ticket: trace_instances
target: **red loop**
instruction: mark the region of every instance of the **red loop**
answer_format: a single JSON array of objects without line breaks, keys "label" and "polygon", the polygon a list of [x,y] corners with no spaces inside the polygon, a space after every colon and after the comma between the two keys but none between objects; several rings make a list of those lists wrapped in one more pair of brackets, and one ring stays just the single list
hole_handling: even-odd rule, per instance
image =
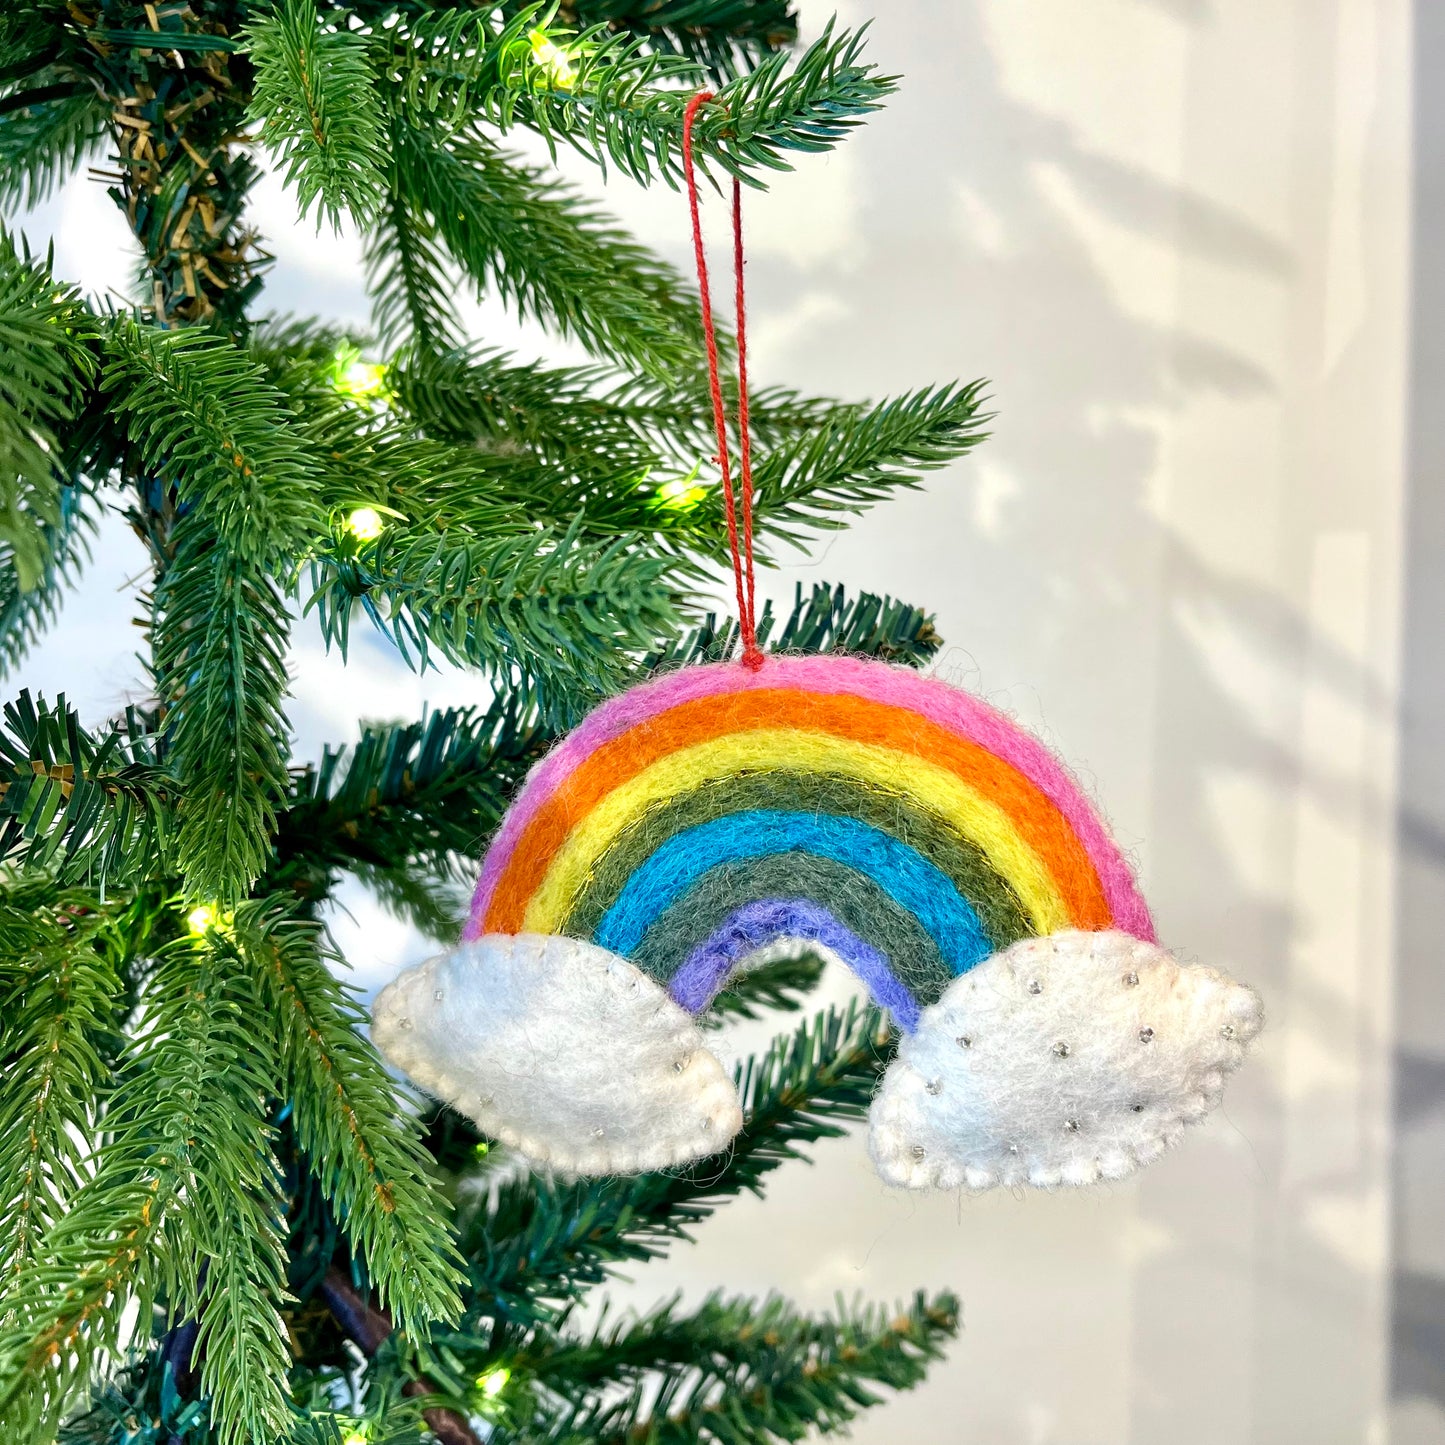
[{"label": "red loop", "polygon": [[719,350],[713,318],[693,152],[692,128],[702,105],[715,98],[713,91],[701,90],[690,99],[684,113],[682,155],[690,208],[703,330],[708,360],[710,390],[718,447],[717,460],[720,470],[737,599],[743,664],[753,671],[761,667],[765,657],[757,642],[753,540],[753,486],[748,401],[744,264],[740,183],[735,177],[732,186],[732,210],[739,377],[738,394],[742,528],[739,536],[738,507],[731,475],[726,413],[720,379]]}]

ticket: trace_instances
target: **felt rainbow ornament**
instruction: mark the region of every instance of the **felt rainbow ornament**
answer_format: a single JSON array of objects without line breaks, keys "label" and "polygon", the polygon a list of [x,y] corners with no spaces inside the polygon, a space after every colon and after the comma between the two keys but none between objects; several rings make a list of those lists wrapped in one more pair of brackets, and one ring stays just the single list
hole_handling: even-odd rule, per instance
[{"label": "felt rainbow ornament", "polygon": [[381,1050],[420,1084],[535,1161],[575,1174],[630,1172],[678,1164],[721,1149],[743,1123],[736,1090],[694,1022],[739,972],[781,957],[815,954],[848,967],[892,1018],[902,1039],[870,1112],[870,1151],[883,1178],[908,1187],[1046,1186],[1121,1177],[1158,1154],[1212,1107],[1262,1021],[1257,995],[1210,968],[1180,965],[1161,948],[1128,864],[1078,784],[1043,745],[998,711],[949,684],[891,665],[829,654],[687,667],[622,694],[597,709],[531,772],[488,851],[460,947],[400,977],[376,1002],[373,1035]]}]

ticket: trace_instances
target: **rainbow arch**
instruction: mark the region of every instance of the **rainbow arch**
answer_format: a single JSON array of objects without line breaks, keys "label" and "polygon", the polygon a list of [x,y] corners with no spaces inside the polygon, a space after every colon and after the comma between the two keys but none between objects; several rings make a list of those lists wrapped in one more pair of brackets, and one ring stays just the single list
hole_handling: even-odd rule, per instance
[{"label": "rainbow arch", "polygon": [[1072,930],[1116,930],[1153,943],[1154,926],[1126,861],[1076,782],[1043,745],[996,709],[940,681],[885,663],[834,656],[770,656],[756,672],[732,663],[688,667],[625,693],[598,708],[532,771],[487,854],[463,937],[548,933],[587,941],[633,961],[691,1013],[702,1012],[735,970],[803,944],[843,960],[907,1033],[954,978],[1021,939]]}]

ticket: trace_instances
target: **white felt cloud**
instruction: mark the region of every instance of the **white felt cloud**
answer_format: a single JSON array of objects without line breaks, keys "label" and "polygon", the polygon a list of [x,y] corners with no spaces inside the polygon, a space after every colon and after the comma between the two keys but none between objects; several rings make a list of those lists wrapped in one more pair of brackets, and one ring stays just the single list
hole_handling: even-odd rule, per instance
[{"label": "white felt cloud", "polygon": [[681,1164],[722,1149],[742,1125],[737,1089],[704,1042],[693,1018],[632,963],[591,944],[561,936],[486,936],[406,972],[380,994],[373,1008],[372,1038],[382,1053],[416,1083],[473,1119],[482,1130],[539,1163],[579,1176],[640,1172]]},{"label": "white felt cloud", "polygon": [[1260,1000],[1253,991],[1211,968],[1181,965],[1158,947],[1119,932],[1066,932],[1021,941],[959,977],[923,1015],[919,1029],[904,1039],[872,1105],[869,1145],[876,1167],[887,1183],[910,1188],[986,1188],[1027,1184],[1046,1187],[1124,1177],[1163,1152],[1219,1102],[1226,1074],[1237,1068],[1263,1021]]}]

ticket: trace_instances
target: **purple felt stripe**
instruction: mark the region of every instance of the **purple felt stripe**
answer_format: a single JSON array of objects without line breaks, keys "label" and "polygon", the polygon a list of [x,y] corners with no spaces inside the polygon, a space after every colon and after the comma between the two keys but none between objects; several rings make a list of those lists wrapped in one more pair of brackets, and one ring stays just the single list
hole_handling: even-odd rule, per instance
[{"label": "purple felt stripe", "polygon": [[806,900],[757,900],[734,911],[708,940],[697,946],[674,975],[668,989],[674,1001],[694,1015],[703,1012],[742,958],[768,944],[784,938],[817,944],[841,958],[864,983],[876,1004],[890,1012],[902,1031],[912,1033],[919,1023],[919,1005],[880,952],[847,928],[826,909]]}]

